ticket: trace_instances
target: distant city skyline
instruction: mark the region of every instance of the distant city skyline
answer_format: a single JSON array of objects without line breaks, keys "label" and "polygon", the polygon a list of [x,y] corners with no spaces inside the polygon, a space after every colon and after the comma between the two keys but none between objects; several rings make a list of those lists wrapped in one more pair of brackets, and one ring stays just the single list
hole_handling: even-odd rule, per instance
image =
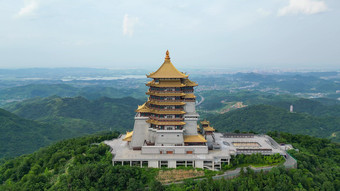
[{"label": "distant city skyline", "polygon": [[93,0],[77,1],[55,0],[15,0],[11,1],[0,1],[0,68],[29,68],[80,67],[125,69],[132,68],[152,70],[157,68],[163,61],[166,49],[170,50],[170,58],[177,68],[201,68],[236,70],[319,70],[327,71],[340,69],[340,25],[338,24],[340,1],[336,0],[244,0],[184,1],[175,0],[155,1],[113,1],[105,0],[97,1]]}]

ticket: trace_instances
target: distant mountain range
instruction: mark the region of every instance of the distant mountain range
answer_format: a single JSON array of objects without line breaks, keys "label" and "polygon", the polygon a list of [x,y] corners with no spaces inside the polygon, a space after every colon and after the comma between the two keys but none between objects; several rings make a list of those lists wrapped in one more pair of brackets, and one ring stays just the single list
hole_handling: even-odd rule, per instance
[{"label": "distant mountain range", "polygon": [[37,97],[42,98],[52,96],[68,97],[72,97],[81,96],[91,100],[96,99],[103,97],[117,98],[128,97],[128,96],[138,98],[144,98],[145,90],[141,88],[135,88],[131,89],[128,87],[119,89],[111,87],[95,86],[78,87],[65,84],[30,84],[26,85],[8,88],[0,89],[0,106],[10,102],[26,100],[26,99],[37,98]]}]

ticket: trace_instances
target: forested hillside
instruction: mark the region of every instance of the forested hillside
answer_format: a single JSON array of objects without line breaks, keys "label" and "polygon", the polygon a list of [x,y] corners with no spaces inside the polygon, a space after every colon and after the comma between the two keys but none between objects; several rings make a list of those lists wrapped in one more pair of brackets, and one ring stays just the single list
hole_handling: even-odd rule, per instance
[{"label": "forested hillside", "polygon": [[291,113],[284,109],[266,105],[253,105],[255,106],[250,106],[223,114],[209,115],[208,118],[211,122],[213,126],[221,132],[231,132],[236,130],[245,131],[252,131],[260,133],[264,133],[271,131],[287,132],[297,134],[304,134],[321,137],[331,138],[335,141],[340,141],[339,137],[340,125],[340,118],[332,117],[318,117],[303,113]]},{"label": "forested hillside", "polygon": [[298,152],[294,150],[288,151],[292,156],[298,160],[298,168],[289,170],[288,171],[283,168],[273,168],[269,173],[254,173],[251,169],[247,172],[241,172],[241,176],[231,180],[214,180],[209,179],[201,181],[186,181],[184,185],[173,185],[167,188],[167,190],[186,191],[227,190],[225,191],[244,190],[278,190],[282,191],[303,190],[320,190],[335,191],[340,190],[340,145],[337,143],[331,143],[329,140],[316,138],[305,135],[294,135],[286,133],[268,133],[278,142],[292,143],[291,144],[300,151]]},{"label": "forested hillside", "polygon": [[39,98],[28,100],[6,107],[6,109],[24,118],[57,124],[63,126],[81,133],[91,133],[104,130],[118,130],[125,131],[133,128],[133,121],[137,105],[142,103],[142,101],[129,97],[115,99],[104,97],[92,101],[82,97],[67,98],[63,98],[56,96],[45,98]]},{"label": "forested hillside", "polygon": [[241,176],[231,180],[214,180],[209,179],[201,181],[195,181],[189,180],[182,184],[163,186],[156,181],[157,169],[153,169],[125,166],[112,166],[112,156],[109,151],[109,147],[100,143],[104,140],[111,139],[119,135],[116,133],[105,133],[107,134],[94,135],[62,141],[31,154],[4,161],[0,165],[0,190],[115,190],[148,190],[155,190],[159,191],[164,190],[174,190],[185,191],[197,190],[201,191],[212,190],[280,190],[284,191],[299,190],[323,190],[336,191],[340,189],[340,148],[338,143],[332,143],[326,139],[315,138],[305,135],[295,135],[284,133],[270,133],[270,135],[279,142],[291,143],[300,152],[290,151],[291,155],[298,160],[298,169],[285,170],[284,168],[274,168],[268,173],[260,173],[256,174],[250,170],[247,172],[241,172]]},{"label": "forested hillside", "polygon": [[239,91],[235,92],[223,91],[218,91],[214,90],[212,91],[205,91],[201,93],[205,99],[199,109],[205,111],[217,111],[221,109],[227,105],[225,104],[236,102],[241,102],[245,105],[257,105],[261,104],[270,105],[282,108],[288,110],[290,109],[290,105],[294,105],[294,112],[307,113],[317,116],[329,116],[340,117],[340,101],[336,99],[320,98],[315,99],[311,99],[301,98],[293,95],[283,94],[275,94],[267,93],[256,91]]},{"label": "forested hillside", "polygon": [[62,98],[54,96],[46,98],[38,98],[18,103],[7,108],[15,113],[15,115],[2,109],[0,111],[0,132],[1,136],[0,143],[0,158],[5,157],[10,157],[33,152],[41,147],[46,146],[55,141],[67,138],[76,137],[101,131],[114,130],[119,130],[123,132],[133,129],[133,121],[136,107],[143,101],[128,97],[126,98],[113,99],[104,97],[93,101],[88,100],[82,97],[68,98]]},{"label": "forested hillside", "polygon": [[35,121],[24,119],[7,111],[0,109],[0,136],[1,134],[0,143],[0,158],[4,157],[8,157],[17,156],[22,154],[31,153],[35,151],[41,147],[48,145],[54,141],[72,137],[75,136],[70,130],[64,127],[60,126],[53,125],[49,123],[40,123]]}]

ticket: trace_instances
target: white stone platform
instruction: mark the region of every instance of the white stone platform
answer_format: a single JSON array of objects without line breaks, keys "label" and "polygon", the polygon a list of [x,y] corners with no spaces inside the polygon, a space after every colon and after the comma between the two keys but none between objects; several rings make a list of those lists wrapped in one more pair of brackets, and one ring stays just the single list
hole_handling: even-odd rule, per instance
[{"label": "white stone platform", "polygon": [[[175,151],[186,149],[192,147],[198,149],[207,149],[207,146],[143,146],[144,149],[155,150],[155,152],[148,154],[142,153],[142,150],[132,150],[129,146],[127,142],[122,140],[125,135],[123,135],[116,139],[104,141],[104,143],[111,147],[111,152],[113,155],[113,164],[121,164],[140,165],[144,164],[150,167],[158,168],[164,166],[171,168],[175,168],[180,165],[198,167],[196,168],[221,169],[221,163],[230,161],[231,155],[259,153],[270,155],[271,154],[279,153],[283,156],[285,154],[284,150],[272,139],[268,136],[264,135],[256,135],[250,138],[249,137],[235,138],[225,138],[222,133],[214,133],[215,142],[213,144],[213,140],[212,136],[207,136],[208,144],[218,145],[217,149],[209,150],[207,154],[197,153],[189,154],[177,152]],[[170,149],[176,152],[167,155],[165,151],[161,155],[159,149],[168,150]]]}]

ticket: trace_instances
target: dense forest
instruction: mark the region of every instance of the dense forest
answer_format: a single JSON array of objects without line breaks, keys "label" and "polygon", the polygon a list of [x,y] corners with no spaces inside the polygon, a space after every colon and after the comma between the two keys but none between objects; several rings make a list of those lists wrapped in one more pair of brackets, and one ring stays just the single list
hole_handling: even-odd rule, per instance
[{"label": "dense forest", "polygon": [[[243,169],[239,177],[229,180],[215,180],[213,181],[209,178],[205,180],[197,181],[190,179],[186,180],[183,184],[162,185],[155,179],[158,169],[154,169],[125,166],[112,166],[112,156],[109,151],[109,147],[101,143],[104,140],[115,138],[119,133],[105,133],[62,141],[40,150],[32,154],[25,155],[9,160],[3,160],[0,165],[0,190],[146,190],[203,190],[288,190],[326,190],[335,191],[340,189],[340,149],[339,144],[330,142],[330,140],[311,137],[306,135],[294,135],[286,133],[280,133],[274,132],[268,134],[279,142],[291,143],[298,151],[293,150],[289,153],[298,160],[298,169],[287,170],[282,167],[274,168],[269,173],[254,173],[251,169],[247,168]],[[238,164],[249,161],[242,157],[237,159]]]},{"label": "dense forest", "polygon": [[120,130],[124,131],[133,127],[133,118],[135,114],[135,110],[139,104],[144,103],[140,100],[129,97],[121,98],[110,98],[104,97],[94,100],[89,100],[83,97],[63,98],[56,96],[51,97],[30,99],[4,108],[24,118],[34,120],[45,122],[54,123],[72,129],[76,129],[77,132],[88,133],[92,133],[98,131],[109,130],[110,128],[113,130]]},{"label": "dense forest", "polygon": [[54,96],[46,98],[37,98],[18,103],[6,108],[16,113],[13,114],[4,110],[0,109],[0,132],[2,136],[0,140],[0,158],[5,157],[17,156],[22,154],[31,153],[41,147],[46,146],[55,141],[87,134],[91,134],[99,131],[108,130],[120,130],[123,132],[133,127],[133,118],[135,114],[134,110],[142,101],[132,98],[119,98],[115,99],[102,97],[104,98],[91,101],[82,97],[68,98],[62,98]]},{"label": "dense forest", "polygon": [[0,159],[3,157],[8,157],[17,156],[22,154],[31,153],[35,151],[41,147],[48,145],[57,140],[68,138],[72,136],[78,136],[73,134],[69,129],[49,123],[45,123],[24,119],[16,115],[2,109],[0,109],[0,133],[1,137],[0,142]]},{"label": "dense forest", "polygon": [[304,134],[321,137],[330,138],[335,141],[340,141],[338,136],[332,136],[333,133],[337,134],[340,130],[340,118],[332,117],[318,117],[303,113],[291,113],[287,110],[276,107],[265,105],[254,105],[239,109],[222,114],[208,115],[207,117],[215,128],[221,132],[232,132],[236,130],[243,131],[254,131],[260,133],[264,133],[271,131],[287,132],[297,134]]}]

